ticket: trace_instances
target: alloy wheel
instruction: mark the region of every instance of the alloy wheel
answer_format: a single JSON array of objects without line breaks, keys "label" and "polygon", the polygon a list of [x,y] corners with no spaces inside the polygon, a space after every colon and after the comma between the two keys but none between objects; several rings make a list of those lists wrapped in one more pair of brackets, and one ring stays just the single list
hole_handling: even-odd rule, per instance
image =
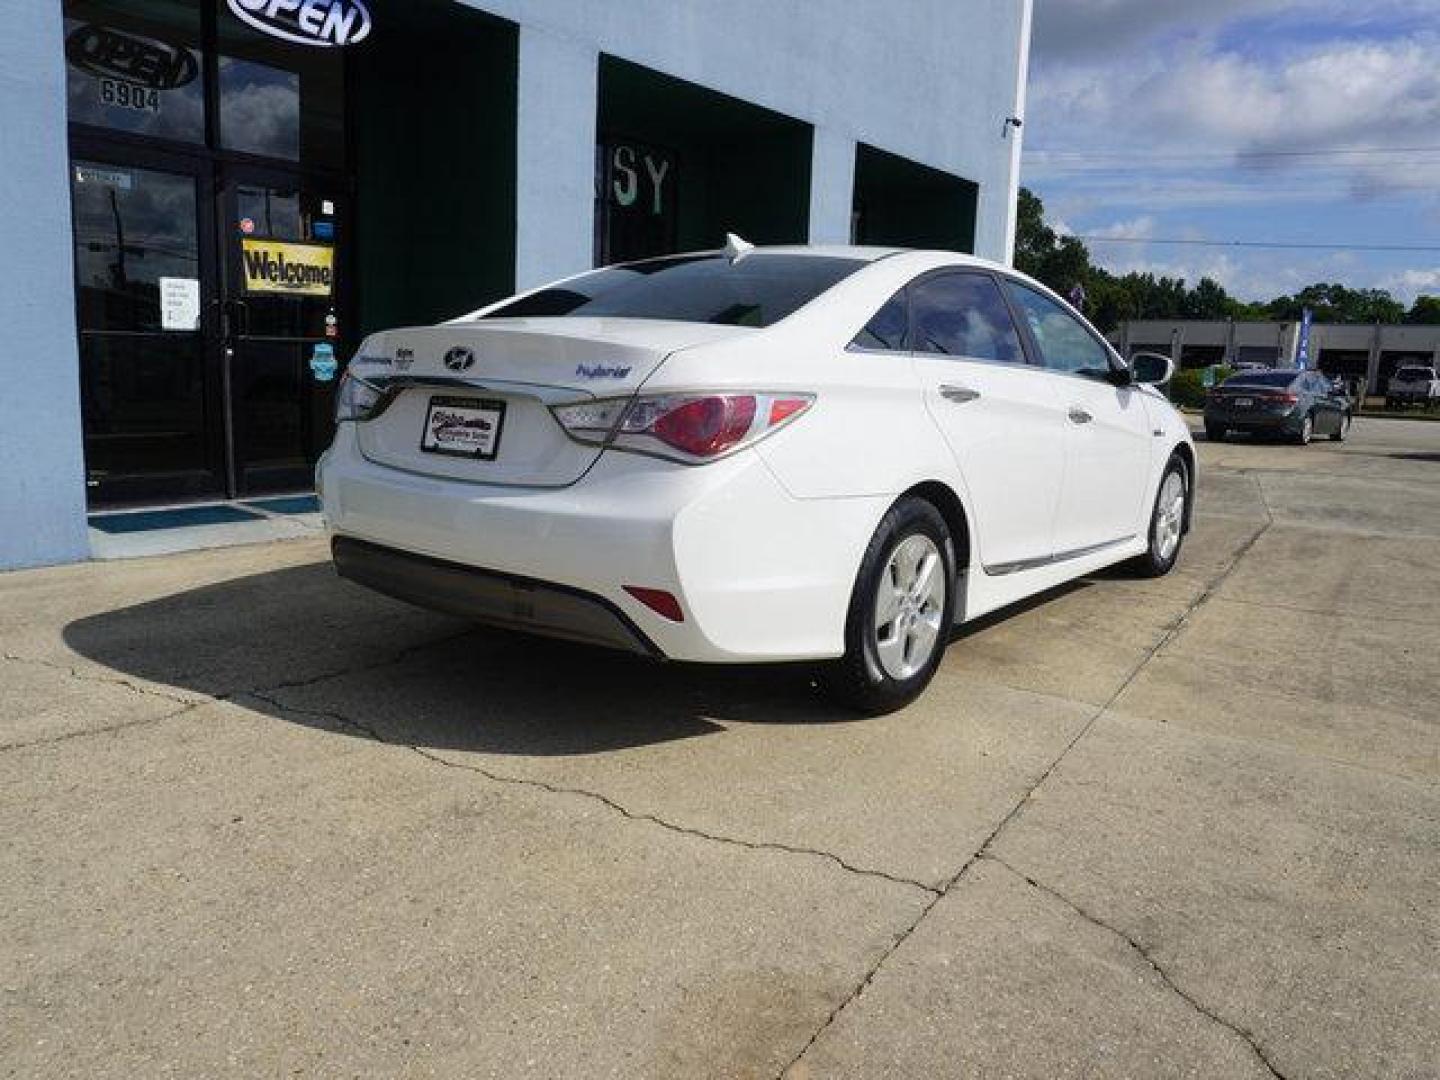
[{"label": "alloy wheel", "polygon": [[874,641],[877,656],[886,674],[897,680],[909,679],[925,666],[939,644],[946,603],[946,574],[944,558],[931,537],[914,533],[900,542],[891,553],[877,585],[875,600]]},{"label": "alloy wheel", "polygon": [[1168,561],[1175,553],[1179,546],[1182,534],[1186,501],[1185,483],[1179,471],[1171,471],[1165,477],[1157,504],[1153,542],[1156,555],[1163,561]]}]

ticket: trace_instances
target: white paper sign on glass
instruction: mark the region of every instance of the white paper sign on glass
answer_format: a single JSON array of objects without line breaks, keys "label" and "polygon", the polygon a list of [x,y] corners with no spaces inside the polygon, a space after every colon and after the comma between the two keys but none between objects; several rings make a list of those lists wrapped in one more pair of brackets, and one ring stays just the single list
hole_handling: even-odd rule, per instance
[{"label": "white paper sign on glass", "polygon": [[167,331],[193,331],[199,329],[200,317],[200,283],[198,279],[190,278],[160,277],[159,281],[161,310],[161,329]]}]

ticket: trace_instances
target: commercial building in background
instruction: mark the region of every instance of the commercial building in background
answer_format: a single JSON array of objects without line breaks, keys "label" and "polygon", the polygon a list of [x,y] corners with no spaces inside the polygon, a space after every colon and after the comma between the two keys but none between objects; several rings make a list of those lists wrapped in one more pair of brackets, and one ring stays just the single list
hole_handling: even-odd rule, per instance
[{"label": "commercial building in background", "polygon": [[[1126,357],[1142,351],[1167,353],[1184,369],[1249,362],[1275,367],[1298,367],[1303,326],[1301,322],[1263,322],[1151,320],[1125,322],[1108,336]],[[1363,384],[1368,394],[1383,395],[1393,373],[1402,366],[1440,367],[1440,325],[1327,324],[1316,322],[1309,327],[1309,367],[1357,386]]]},{"label": "commercial building in background", "polygon": [[850,241],[952,248],[1006,261],[1011,251],[1031,0],[815,0],[222,0],[33,0],[10,6],[0,50],[0,172],[4,348],[0,353],[0,567],[87,557],[87,510],[307,491],[313,462],[329,440],[334,371],[370,329],[453,317],[511,291],[610,261],[718,245],[729,230],[757,243]]}]

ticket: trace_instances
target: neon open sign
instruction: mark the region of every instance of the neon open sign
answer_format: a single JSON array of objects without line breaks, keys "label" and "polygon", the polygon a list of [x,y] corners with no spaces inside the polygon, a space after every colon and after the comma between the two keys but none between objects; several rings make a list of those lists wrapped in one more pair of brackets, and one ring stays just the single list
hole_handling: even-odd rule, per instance
[{"label": "neon open sign", "polygon": [[228,0],[228,6],[236,16],[262,33],[297,44],[331,48],[357,44],[369,35],[372,23],[369,10],[361,0]]}]

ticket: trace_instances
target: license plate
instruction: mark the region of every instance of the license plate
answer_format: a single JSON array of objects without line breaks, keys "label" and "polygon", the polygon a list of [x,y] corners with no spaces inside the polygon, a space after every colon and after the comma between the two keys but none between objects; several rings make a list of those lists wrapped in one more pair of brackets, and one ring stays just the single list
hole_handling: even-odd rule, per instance
[{"label": "license plate", "polygon": [[1247,408],[1252,407],[1254,403],[1254,399],[1249,397],[1240,397],[1235,399],[1235,405],[1238,407]]},{"label": "license plate", "polygon": [[456,397],[432,397],[429,402],[421,445],[421,451],[482,460],[495,460],[505,413],[505,402],[497,400]]}]

